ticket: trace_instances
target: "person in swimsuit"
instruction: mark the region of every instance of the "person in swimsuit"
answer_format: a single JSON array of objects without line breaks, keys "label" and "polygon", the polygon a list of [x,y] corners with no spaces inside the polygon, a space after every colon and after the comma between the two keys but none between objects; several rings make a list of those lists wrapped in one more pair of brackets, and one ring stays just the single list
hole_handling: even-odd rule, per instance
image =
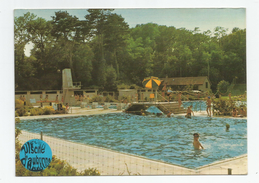
[{"label": "person in swimsuit", "polygon": [[246,116],[246,112],[242,107],[239,112],[238,118],[239,117],[245,117]]},{"label": "person in swimsuit", "polygon": [[209,96],[206,102],[207,106],[206,112],[207,111],[208,116],[211,117],[211,100]]},{"label": "person in swimsuit", "polygon": [[194,133],[193,136],[194,138],[193,145],[196,150],[204,149],[204,148],[199,141],[199,134],[198,133]]},{"label": "person in swimsuit", "polygon": [[179,110],[182,104],[181,97],[182,93],[180,92],[178,95],[178,102],[179,105],[178,108],[179,106]]},{"label": "person in swimsuit", "polygon": [[68,103],[66,103],[65,113],[69,114],[68,113],[70,108],[69,107]]},{"label": "person in swimsuit", "polygon": [[232,117],[237,117],[237,116],[238,110],[237,112],[236,108],[233,108],[232,113]]},{"label": "person in swimsuit", "polygon": [[185,117],[190,118],[191,118],[191,113],[192,113],[194,117],[194,112],[192,111],[192,107],[194,106],[190,105],[192,106],[189,106],[187,110],[187,115],[186,113]]}]

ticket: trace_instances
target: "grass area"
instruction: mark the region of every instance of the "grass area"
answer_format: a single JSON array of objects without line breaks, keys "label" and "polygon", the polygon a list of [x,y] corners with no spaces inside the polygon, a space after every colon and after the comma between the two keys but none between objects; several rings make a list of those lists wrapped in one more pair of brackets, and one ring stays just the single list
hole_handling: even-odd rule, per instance
[{"label": "grass area", "polygon": [[246,84],[235,84],[235,85],[231,91],[232,95],[236,96],[244,94],[246,90]]}]

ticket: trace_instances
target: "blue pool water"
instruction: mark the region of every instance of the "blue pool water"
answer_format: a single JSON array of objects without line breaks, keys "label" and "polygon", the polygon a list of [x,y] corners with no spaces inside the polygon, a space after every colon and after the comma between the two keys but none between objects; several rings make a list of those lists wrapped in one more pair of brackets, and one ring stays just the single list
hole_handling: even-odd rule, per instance
[{"label": "blue pool water", "polygon": [[206,102],[204,101],[184,101],[182,104],[183,107],[187,109],[191,104],[193,106],[192,110],[195,111],[205,111],[207,107]]},{"label": "blue pool water", "polygon": [[[73,141],[107,148],[122,152],[143,156],[151,159],[160,160],[166,162],[181,165],[190,168],[194,168],[220,160],[233,157],[247,153],[247,124],[245,119],[232,119],[218,118],[196,117],[189,119],[182,117],[166,118],[165,116],[159,117],[133,115],[124,113],[118,113],[116,114],[94,115],[91,116],[72,118],[50,119],[46,120],[28,120],[16,125],[16,127],[27,131],[39,133],[43,131],[44,135],[47,135]],[[200,133],[200,141],[205,149],[203,150],[194,150],[192,143],[193,139],[192,134],[196,132]],[[226,123],[230,124],[230,131],[226,132],[225,127]]]}]

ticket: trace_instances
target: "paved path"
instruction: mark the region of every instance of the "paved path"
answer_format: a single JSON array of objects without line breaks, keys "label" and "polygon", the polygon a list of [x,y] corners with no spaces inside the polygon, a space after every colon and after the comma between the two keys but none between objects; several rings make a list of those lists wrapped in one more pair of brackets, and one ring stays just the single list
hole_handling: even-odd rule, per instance
[{"label": "paved path", "polygon": [[[205,166],[201,167],[197,169],[190,169],[179,166],[166,163],[158,161],[148,159],[143,157],[122,153],[107,149],[73,142],[68,141],[52,137],[47,136],[43,136],[43,140],[49,144],[52,150],[53,155],[55,155],[59,158],[66,161],[75,168],[81,171],[88,168],[97,168],[102,175],[191,175],[198,174],[202,175],[207,174],[228,174],[228,168],[231,168],[233,174],[247,174],[247,155],[245,155],[238,157],[218,162]],[[19,137],[19,139],[22,144],[31,139],[40,138],[40,134],[30,133],[22,130],[22,133]]]},{"label": "paved path", "polygon": [[92,115],[100,114],[115,113],[119,113],[123,112],[115,109],[109,109],[105,110],[101,108],[95,109],[90,109],[77,107],[73,107],[72,112],[71,114],[71,110],[68,114],[55,114],[49,115],[31,116],[27,116],[19,117],[21,121],[22,120],[30,120],[39,119],[52,118],[56,118],[73,117],[83,116]]}]

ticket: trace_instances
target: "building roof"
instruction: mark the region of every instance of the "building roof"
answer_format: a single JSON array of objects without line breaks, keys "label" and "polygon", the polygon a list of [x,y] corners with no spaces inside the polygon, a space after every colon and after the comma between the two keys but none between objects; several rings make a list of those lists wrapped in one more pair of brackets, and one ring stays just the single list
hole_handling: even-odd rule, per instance
[{"label": "building roof", "polygon": [[207,78],[209,82],[210,82],[208,78],[206,77],[208,76],[204,76],[200,77],[183,77],[167,78],[161,78],[162,81],[163,79],[163,84],[167,83],[167,85],[200,85],[204,84],[204,83]]}]

